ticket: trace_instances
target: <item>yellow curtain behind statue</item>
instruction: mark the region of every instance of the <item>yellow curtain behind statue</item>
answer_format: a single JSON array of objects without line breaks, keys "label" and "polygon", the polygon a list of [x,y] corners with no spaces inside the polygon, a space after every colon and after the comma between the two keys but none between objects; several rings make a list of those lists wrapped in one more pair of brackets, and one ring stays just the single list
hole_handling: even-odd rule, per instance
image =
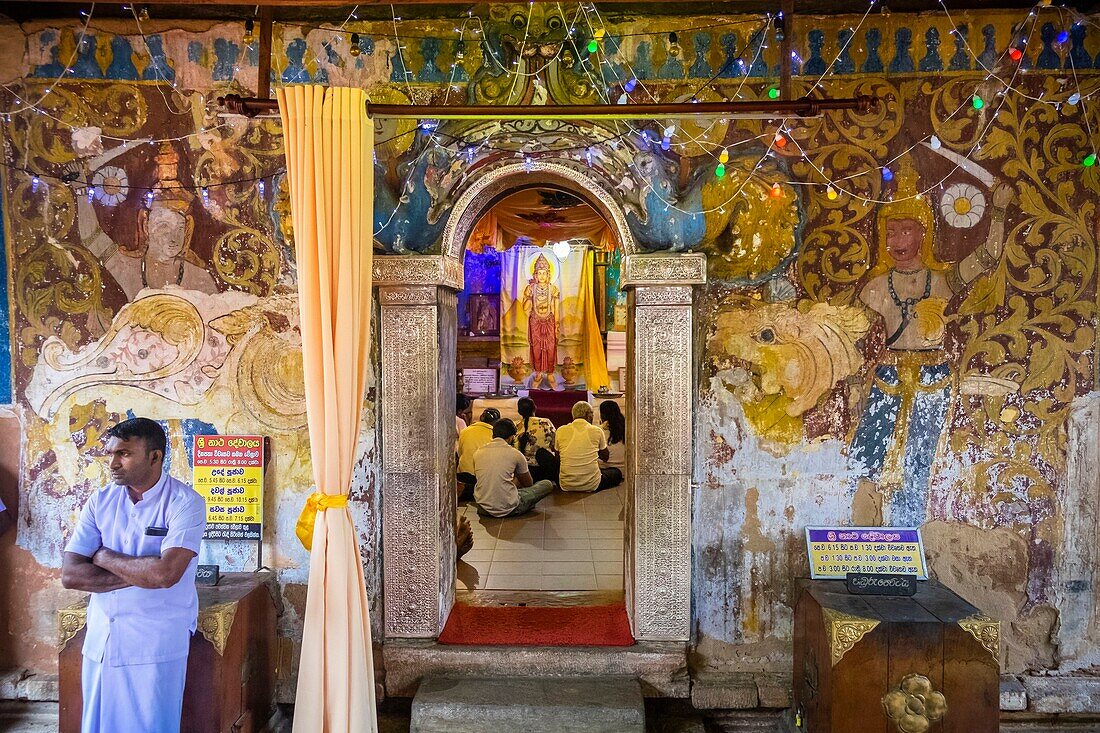
[{"label": "yellow curtain behind statue", "polygon": [[605,352],[598,319],[596,314],[593,290],[594,286],[594,252],[587,248],[584,253],[584,260],[581,281],[579,304],[584,320],[584,360],[587,389],[595,393],[601,387],[606,387],[610,385]]},{"label": "yellow curtain behind statue", "polygon": [[373,203],[373,127],[365,113],[365,95],[362,89],[291,86],[277,89],[282,122],[296,254],[306,402],[313,471],[318,492],[309,498],[299,523],[299,535],[312,550],[293,730],[312,733],[359,733],[376,730],[375,699],[368,604],[354,523],[346,507],[362,411],[369,352]]}]

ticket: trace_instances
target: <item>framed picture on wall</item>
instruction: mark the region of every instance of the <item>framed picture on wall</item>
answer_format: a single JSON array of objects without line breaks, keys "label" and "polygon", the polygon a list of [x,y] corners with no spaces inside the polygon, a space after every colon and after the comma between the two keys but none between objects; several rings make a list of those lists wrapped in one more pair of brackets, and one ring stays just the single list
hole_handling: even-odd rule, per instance
[{"label": "framed picture on wall", "polygon": [[467,316],[471,335],[499,335],[500,322],[499,309],[499,294],[494,293],[469,294],[467,301]]}]

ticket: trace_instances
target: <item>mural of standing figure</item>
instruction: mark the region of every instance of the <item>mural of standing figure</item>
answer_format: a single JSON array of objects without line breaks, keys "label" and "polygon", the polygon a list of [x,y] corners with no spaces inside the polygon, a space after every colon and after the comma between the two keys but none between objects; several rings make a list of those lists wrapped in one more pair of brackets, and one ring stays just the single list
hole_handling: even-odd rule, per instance
[{"label": "mural of standing figure", "polygon": [[530,347],[530,356],[534,374],[530,387],[538,389],[541,381],[545,380],[547,390],[555,387],[553,375],[556,366],[560,316],[560,297],[559,290],[550,280],[551,271],[549,261],[541,253],[534,263],[532,276],[524,290],[522,304],[524,312],[528,319],[528,335]]},{"label": "mural of standing figure", "polygon": [[907,166],[898,174],[899,184],[895,200],[882,206],[878,213],[878,258],[858,299],[885,323],[885,352],[872,361],[871,382],[849,450],[850,457],[861,462],[865,468],[855,502],[882,506],[881,520],[889,526],[920,526],[926,519],[931,467],[948,417],[953,371],[944,348],[947,302],[977,278],[997,265],[1003,250],[1005,208],[1013,193],[1006,184],[996,184],[992,194],[992,222],[988,239],[973,252],[953,266],[939,261],[934,252],[934,213],[928,202],[917,193],[915,170]]}]

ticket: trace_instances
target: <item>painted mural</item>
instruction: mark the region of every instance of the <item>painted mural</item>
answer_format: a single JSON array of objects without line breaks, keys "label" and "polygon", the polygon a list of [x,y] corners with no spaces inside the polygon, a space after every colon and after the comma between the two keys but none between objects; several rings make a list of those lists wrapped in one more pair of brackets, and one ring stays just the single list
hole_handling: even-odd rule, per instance
[{"label": "painted mural", "polygon": [[[707,252],[710,283],[696,304],[701,354],[696,466],[696,639],[704,665],[784,669],[790,632],[791,579],[805,572],[800,533],[806,523],[923,523],[934,571],[1006,622],[1006,669],[1054,667],[1052,573],[1061,531],[1057,494],[1066,477],[1065,423],[1073,402],[1095,388],[1099,168],[1081,166],[1098,113],[1100,30],[1052,10],[1014,13],[796,19],[791,35],[796,97],[821,84],[831,97],[873,94],[883,101],[874,111],[785,120],[377,123],[375,250],[393,253],[437,253],[447,214],[459,193],[493,164],[522,156],[566,162],[618,193],[635,238],[646,251]],[[13,400],[23,414],[26,459],[18,543],[44,567],[59,566],[61,542],[87,492],[106,478],[96,456],[103,429],[129,413],[157,415],[168,427],[178,461],[194,432],[260,432],[273,438],[266,562],[279,570],[289,610],[281,631],[294,638],[307,562],[291,528],[311,484],[298,350],[294,261],[277,120],[220,117],[216,96],[256,89],[257,45],[244,42],[242,24],[131,23],[93,20],[88,28],[35,24],[3,29],[26,42],[21,64],[4,72],[3,110],[38,100],[39,112],[0,117],[6,152],[3,203],[8,263]],[[375,102],[540,104],[765,98],[778,78],[780,45],[763,17],[667,18],[597,17],[584,7],[485,5],[459,21],[351,21],[340,30],[277,24],[273,81],[361,85]],[[363,431],[353,497],[373,603],[380,594],[377,451],[370,429]],[[1010,65],[1005,51],[1023,27],[1030,39]],[[375,391],[370,391],[363,421],[373,427]],[[244,562],[227,547],[225,562]]]}]

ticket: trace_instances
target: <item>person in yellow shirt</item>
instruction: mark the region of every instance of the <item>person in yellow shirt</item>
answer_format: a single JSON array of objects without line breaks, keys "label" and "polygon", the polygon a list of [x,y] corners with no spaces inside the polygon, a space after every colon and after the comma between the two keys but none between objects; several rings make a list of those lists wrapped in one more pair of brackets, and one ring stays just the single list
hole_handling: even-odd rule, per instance
[{"label": "person in yellow shirt", "polygon": [[558,429],[556,433],[556,441],[560,463],[559,484],[563,491],[593,492],[616,486],[623,482],[623,473],[617,468],[600,468],[598,461],[607,461],[609,454],[606,435],[600,427],[592,424],[593,410],[587,402],[577,402],[572,409],[573,422]]},{"label": "person in yellow shirt", "polygon": [[474,488],[477,482],[474,466],[474,455],[479,449],[493,440],[493,423],[501,418],[499,411],[494,408],[486,408],[481,414],[478,421],[463,429],[458,436],[458,457],[457,480],[463,487],[458,500],[473,498]]}]

